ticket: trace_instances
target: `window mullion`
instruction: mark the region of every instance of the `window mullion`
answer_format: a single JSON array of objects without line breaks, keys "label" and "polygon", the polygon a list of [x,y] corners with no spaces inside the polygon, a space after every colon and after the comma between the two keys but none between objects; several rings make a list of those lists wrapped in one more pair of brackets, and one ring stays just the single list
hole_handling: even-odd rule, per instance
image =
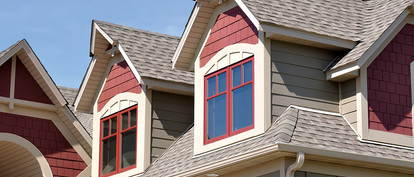
[{"label": "window mullion", "polygon": [[117,116],[117,129],[116,133],[117,135],[116,156],[116,169],[117,173],[119,172],[120,168],[120,150],[121,138],[120,133],[121,123],[119,122],[123,121],[121,119],[121,113],[118,113]]},{"label": "window mullion", "polygon": [[232,76],[231,67],[228,67],[226,72],[228,73],[227,76],[227,85],[228,83],[226,90],[227,96],[226,100],[227,98],[226,104],[227,102],[227,135],[230,136],[232,123],[231,118],[231,94],[232,80]]}]

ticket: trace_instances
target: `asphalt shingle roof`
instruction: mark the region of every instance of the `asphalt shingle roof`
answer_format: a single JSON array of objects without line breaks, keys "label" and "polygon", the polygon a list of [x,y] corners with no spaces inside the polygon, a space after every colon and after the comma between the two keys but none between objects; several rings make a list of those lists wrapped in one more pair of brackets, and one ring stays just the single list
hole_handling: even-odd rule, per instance
[{"label": "asphalt shingle roof", "polygon": [[170,61],[171,61],[180,38],[175,36],[171,36],[163,34],[141,30],[124,26],[101,21],[93,20],[103,31],[109,35],[111,39],[118,41],[125,51],[140,75],[140,76],[188,84],[193,84],[193,73],[188,71],[174,70]]},{"label": "asphalt shingle roof", "polygon": [[278,118],[264,134],[258,137],[245,140],[239,143],[199,156],[193,156],[194,133],[192,128],[186,132],[161,156],[156,160],[144,174],[144,176],[172,176],[190,170],[199,168],[203,166],[218,162],[247,153],[257,150],[276,145],[279,143],[295,145],[324,150],[329,150],[359,155],[363,155],[393,159],[414,162],[414,151],[381,145],[365,143],[361,142],[357,139],[358,135],[353,131],[350,125],[346,122],[342,116],[313,112],[294,107],[290,107]]},{"label": "asphalt shingle roof", "polygon": [[0,59],[2,57],[9,51],[14,47],[19,44],[22,40],[21,40],[17,41],[17,42],[10,46],[6,49],[1,52],[0,53]]},{"label": "asphalt shingle roof", "polygon": [[74,108],[73,104],[77,94],[78,90],[78,89],[71,88],[60,86],[58,88],[66,100],[67,100],[69,108],[83,126],[85,129],[89,134],[92,138],[93,128],[93,115],[91,114],[79,112],[74,110]]},{"label": "asphalt shingle roof", "polygon": [[391,1],[381,0],[373,0],[369,1],[359,0],[331,0],[327,1],[313,0],[301,0],[297,1],[283,0],[274,1],[272,0],[242,0],[260,22],[273,24],[319,34],[335,37],[337,38],[359,42],[357,46],[353,49],[338,62],[330,68],[333,69],[352,63],[360,59],[360,58],[407,7],[414,2],[411,0],[395,0]]}]

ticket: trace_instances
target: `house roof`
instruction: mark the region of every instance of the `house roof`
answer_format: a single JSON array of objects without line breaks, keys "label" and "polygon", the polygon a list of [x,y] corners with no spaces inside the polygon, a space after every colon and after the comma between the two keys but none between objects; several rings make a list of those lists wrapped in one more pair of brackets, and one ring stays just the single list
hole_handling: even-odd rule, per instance
[{"label": "house roof", "polygon": [[141,77],[145,77],[169,81],[183,83],[192,85],[194,80],[192,73],[187,71],[173,70],[170,61],[178,44],[180,38],[175,36],[146,31],[102,21],[94,20],[94,21],[113,41],[118,41],[125,51]]},{"label": "house roof", "polygon": [[407,7],[413,3],[413,0],[374,1],[353,0],[319,1],[296,1],[293,3],[289,1],[255,0],[242,0],[260,22],[273,24],[324,35],[347,40],[357,41],[360,43],[340,60],[332,65],[331,70],[357,61],[363,55]]},{"label": "house roof", "polygon": [[7,54],[7,52],[8,52],[17,45],[23,40],[26,40],[24,39],[18,41],[17,42],[10,46],[6,49],[1,52],[0,53],[0,58]]},{"label": "house roof", "polygon": [[163,155],[158,158],[144,174],[144,176],[174,176],[184,172],[196,169],[228,159],[269,147],[284,144],[322,150],[339,152],[354,155],[390,159],[397,159],[405,162],[414,163],[414,151],[401,148],[377,144],[361,142],[357,139],[358,135],[341,115],[319,112],[315,112],[305,109],[297,107],[289,107],[271,126],[263,135],[240,142],[225,148],[219,149],[212,152],[197,156],[193,156],[194,133],[193,128],[184,133]]},{"label": "house roof", "polygon": [[[358,44],[339,60],[332,63],[327,69],[332,70],[358,61],[366,52],[380,37],[385,31],[409,5],[413,4],[413,0],[374,1],[354,0],[316,1],[318,0],[302,1],[297,1],[293,2],[286,0],[272,1],[274,0],[239,0],[237,5],[245,5],[248,11],[250,11],[260,24],[268,24],[321,35],[335,38],[343,40],[356,42]],[[206,17],[210,18],[213,11],[214,7],[205,0],[197,0],[207,2],[200,6],[204,9],[202,15],[193,19],[201,21]],[[196,52],[191,50],[191,45],[179,44],[190,49],[186,51],[185,55],[176,54],[172,62],[176,62],[177,58],[181,58],[182,62],[187,63],[189,58],[194,58],[194,53],[188,53],[188,51]],[[196,30],[189,29],[189,36],[197,34]],[[181,41],[183,42],[196,43],[193,39],[192,41]],[[182,63],[177,65],[184,67]],[[202,27],[207,27],[207,24]],[[201,37],[196,39],[201,40]],[[190,17],[189,21],[193,18]]]},{"label": "house roof", "polygon": [[58,88],[66,100],[67,100],[69,108],[82,125],[91,137],[92,137],[93,133],[93,115],[88,113],[78,112],[80,111],[75,111],[74,108],[73,104],[76,97],[76,95],[78,91],[78,89],[59,86]]}]

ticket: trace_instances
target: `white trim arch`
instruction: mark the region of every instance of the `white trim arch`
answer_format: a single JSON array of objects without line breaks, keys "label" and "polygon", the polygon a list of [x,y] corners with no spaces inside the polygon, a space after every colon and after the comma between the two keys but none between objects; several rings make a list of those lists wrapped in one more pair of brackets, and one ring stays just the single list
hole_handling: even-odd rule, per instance
[{"label": "white trim arch", "polygon": [[0,141],[6,141],[15,143],[23,147],[32,154],[33,154],[38,162],[42,172],[42,175],[46,177],[53,177],[53,175],[50,167],[46,159],[36,146],[35,146],[30,142],[22,137],[19,136],[14,134],[8,133],[0,133]]},{"label": "white trim arch", "polygon": [[100,118],[104,117],[117,112],[130,106],[138,104],[139,96],[139,94],[128,92],[124,92],[126,93],[120,93],[111,98],[105,105],[101,110],[102,111],[97,112]]},{"label": "white trim arch", "polygon": [[226,47],[221,50],[217,53],[208,61],[206,65],[201,68],[201,72],[205,74],[208,74],[235,63],[244,59],[248,57],[253,56],[256,52],[257,45],[255,44],[237,43],[239,44],[234,44]]}]

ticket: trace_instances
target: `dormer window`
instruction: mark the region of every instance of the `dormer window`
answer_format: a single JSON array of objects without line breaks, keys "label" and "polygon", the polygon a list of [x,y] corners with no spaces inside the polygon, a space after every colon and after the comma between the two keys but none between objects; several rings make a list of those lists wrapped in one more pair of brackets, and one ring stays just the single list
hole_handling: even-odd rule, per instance
[{"label": "dormer window", "polygon": [[137,123],[137,105],[136,105],[101,119],[101,151],[100,155],[101,167],[101,176],[107,176],[119,173],[135,167],[136,165],[136,155]]},{"label": "dormer window", "polygon": [[254,83],[253,76],[253,56],[210,74],[205,77],[205,116],[205,144],[207,144],[248,130],[254,128],[253,107],[253,96]]}]

